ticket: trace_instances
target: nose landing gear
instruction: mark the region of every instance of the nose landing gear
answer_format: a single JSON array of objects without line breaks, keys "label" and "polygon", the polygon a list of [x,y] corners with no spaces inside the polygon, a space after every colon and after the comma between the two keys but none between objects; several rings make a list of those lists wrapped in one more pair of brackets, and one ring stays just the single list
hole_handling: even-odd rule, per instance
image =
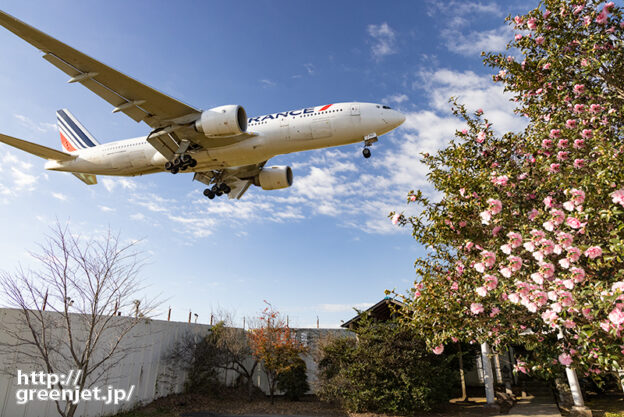
[{"label": "nose landing gear", "polygon": [[372,144],[378,141],[378,138],[376,133],[370,133],[364,137],[364,148],[362,152],[363,156],[367,159],[371,157],[371,152],[369,148]]}]

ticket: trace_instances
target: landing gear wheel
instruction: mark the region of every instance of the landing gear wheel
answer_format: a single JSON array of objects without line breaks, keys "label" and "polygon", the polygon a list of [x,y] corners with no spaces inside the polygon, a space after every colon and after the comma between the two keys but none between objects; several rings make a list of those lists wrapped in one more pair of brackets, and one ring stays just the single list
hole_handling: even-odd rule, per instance
[{"label": "landing gear wheel", "polygon": [[194,168],[197,164],[197,160],[193,159],[191,159],[189,163],[189,167]]},{"label": "landing gear wheel", "polygon": [[189,164],[192,159],[190,155],[186,154],[183,154],[180,158],[182,164]]},{"label": "landing gear wheel", "polygon": [[216,194],[216,196],[222,196],[223,194],[223,192],[221,191],[217,191]]},{"label": "landing gear wheel", "polygon": [[370,149],[366,148],[364,148],[362,152],[364,157],[365,158],[369,158],[371,157],[371,153]]},{"label": "landing gear wheel", "polygon": [[219,188],[216,184],[212,186],[211,190],[214,194],[215,193],[220,190],[219,189]]},{"label": "landing gear wheel", "polygon": [[173,160],[173,164],[176,166],[179,166],[181,163],[181,159],[178,157],[177,157]]},{"label": "landing gear wheel", "polygon": [[221,187],[221,191],[222,190],[224,194],[229,194],[231,192],[231,188],[226,184],[222,184],[224,185]]},{"label": "landing gear wheel", "polygon": [[207,196],[210,200],[211,198],[211,200],[215,198],[215,192],[214,194],[211,190],[210,192]]},{"label": "landing gear wheel", "polygon": [[214,199],[215,195],[215,193],[210,190],[212,189],[206,188],[203,192],[204,196],[208,197],[210,199]]},{"label": "landing gear wheel", "polygon": [[165,164],[165,170],[171,170],[173,167],[174,166],[172,162],[168,161]]},{"label": "landing gear wheel", "polygon": [[171,173],[175,175],[176,174],[179,172],[179,168],[178,167],[174,167],[171,169]]}]

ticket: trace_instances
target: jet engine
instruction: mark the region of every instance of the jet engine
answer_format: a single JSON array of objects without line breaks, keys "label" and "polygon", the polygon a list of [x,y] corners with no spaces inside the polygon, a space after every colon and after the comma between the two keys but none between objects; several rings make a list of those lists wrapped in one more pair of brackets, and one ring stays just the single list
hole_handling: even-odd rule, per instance
[{"label": "jet engine", "polygon": [[274,166],[272,167],[265,167],[254,179],[254,185],[262,187],[265,190],[272,190],[286,188],[292,185],[293,181],[293,176],[292,169],[288,166]]},{"label": "jet engine", "polygon": [[243,107],[238,105],[225,105],[206,110],[202,112],[200,118],[195,121],[195,130],[202,133],[207,136],[224,136],[237,135],[246,132],[247,128],[247,116]]}]

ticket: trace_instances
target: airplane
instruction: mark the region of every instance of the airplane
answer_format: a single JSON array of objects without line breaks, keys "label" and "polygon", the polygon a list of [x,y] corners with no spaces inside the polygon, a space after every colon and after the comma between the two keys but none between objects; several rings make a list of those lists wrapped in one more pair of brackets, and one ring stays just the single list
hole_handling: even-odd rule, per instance
[{"label": "airplane", "polygon": [[210,199],[223,195],[239,200],[252,184],[266,190],[287,188],[293,184],[293,170],[288,166],[265,166],[269,159],[278,155],[363,142],[363,156],[368,159],[371,155],[369,147],[381,136],[400,126],[406,120],[403,114],[383,104],[358,102],[334,103],[248,118],[243,107],[239,105],[225,105],[205,110],[196,109],[150,87],[96,60],[0,10],[0,25],[34,46],[44,53],[43,58],[71,77],[67,82],[81,84],[113,106],[112,113],[123,113],[137,122],[145,122],[152,130],[147,136],[100,144],[86,128],[66,109],[57,111],[57,120],[63,151],[54,149],[13,137],[0,134],[1,142],[48,160],[44,167],[48,170],[70,172],[88,185],[97,184],[97,175],[120,176],[137,176],[167,171],[173,174],[186,171],[194,173],[193,179],[208,186],[203,193]]}]

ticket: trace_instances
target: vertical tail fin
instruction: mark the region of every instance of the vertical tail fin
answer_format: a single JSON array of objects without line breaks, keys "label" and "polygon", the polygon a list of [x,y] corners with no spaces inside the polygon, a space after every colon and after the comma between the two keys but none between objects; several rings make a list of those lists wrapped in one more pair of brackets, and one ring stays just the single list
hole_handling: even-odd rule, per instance
[{"label": "vertical tail fin", "polygon": [[57,111],[57,122],[60,134],[62,146],[66,150],[70,152],[99,145],[99,143],[77,119],[66,109]]}]

